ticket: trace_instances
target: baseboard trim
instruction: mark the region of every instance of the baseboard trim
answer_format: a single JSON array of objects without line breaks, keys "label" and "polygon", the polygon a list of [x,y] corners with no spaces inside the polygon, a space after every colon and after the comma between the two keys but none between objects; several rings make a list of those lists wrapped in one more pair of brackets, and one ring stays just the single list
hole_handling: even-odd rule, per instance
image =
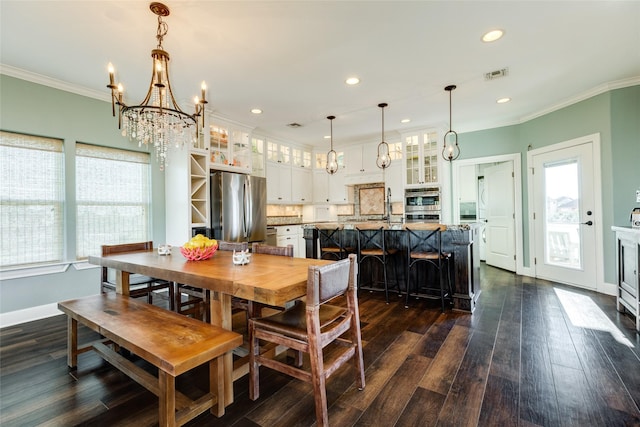
[{"label": "baseboard trim", "polygon": [[48,304],[5,313],[0,313],[0,329],[18,324],[42,319],[62,314],[62,313],[57,307],[57,303]]}]

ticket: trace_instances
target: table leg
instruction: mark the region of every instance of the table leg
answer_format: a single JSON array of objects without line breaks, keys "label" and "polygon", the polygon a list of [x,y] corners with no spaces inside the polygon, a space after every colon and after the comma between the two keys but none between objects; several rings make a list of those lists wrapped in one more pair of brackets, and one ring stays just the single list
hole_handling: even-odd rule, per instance
[{"label": "table leg", "polygon": [[67,345],[68,353],[67,357],[68,361],[68,366],[74,369],[77,365],[77,357],[78,353],[77,340],[77,332],[78,324],[77,320],[72,318],[73,317],[68,316],[67,321]]},{"label": "table leg", "polygon": [[[232,330],[232,318],[231,295],[225,294],[218,292],[212,291],[210,305],[210,318],[212,324],[228,330]],[[233,403],[234,399],[233,392],[233,353],[229,350],[222,358],[222,362],[224,366],[224,387],[225,391],[223,401],[225,407]]]},{"label": "table leg", "polygon": [[116,270],[116,292],[123,295],[129,296],[130,290],[130,283],[129,281],[130,277],[130,273],[124,271]]}]

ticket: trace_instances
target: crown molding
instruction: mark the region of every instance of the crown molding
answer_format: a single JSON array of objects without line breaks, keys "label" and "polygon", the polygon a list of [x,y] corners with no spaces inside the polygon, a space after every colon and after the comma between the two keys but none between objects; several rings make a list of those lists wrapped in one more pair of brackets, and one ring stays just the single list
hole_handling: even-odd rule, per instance
[{"label": "crown molding", "polygon": [[2,74],[31,82],[53,88],[83,96],[96,99],[107,102],[111,102],[111,97],[110,93],[87,88],[79,85],[56,79],[4,64],[0,64],[0,74]]},{"label": "crown molding", "polygon": [[640,85],[640,76],[637,76],[629,78],[602,84],[588,91],[587,91],[537,112],[523,117],[520,119],[519,124],[521,124],[569,106],[601,94],[614,90],[637,85]]}]

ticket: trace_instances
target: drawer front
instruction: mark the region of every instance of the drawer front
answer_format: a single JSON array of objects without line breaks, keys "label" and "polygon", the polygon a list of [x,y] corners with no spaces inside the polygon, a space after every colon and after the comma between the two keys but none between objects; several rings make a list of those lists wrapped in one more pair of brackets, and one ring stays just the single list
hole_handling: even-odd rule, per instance
[{"label": "drawer front", "polygon": [[294,225],[296,226],[275,226],[277,234],[278,237],[285,236],[294,236],[298,235],[301,231],[301,227],[298,225]]},{"label": "drawer front", "polygon": [[635,315],[637,315],[637,306],[636,297],[631,295],[623,289],[620,289],[620,299],[629,310]]}]

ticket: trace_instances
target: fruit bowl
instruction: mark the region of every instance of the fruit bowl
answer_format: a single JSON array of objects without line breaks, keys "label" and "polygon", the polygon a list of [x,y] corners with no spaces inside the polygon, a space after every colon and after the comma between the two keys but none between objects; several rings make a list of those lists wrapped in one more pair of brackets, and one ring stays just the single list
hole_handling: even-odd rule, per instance
[{"label": "fruit bowl", "polygon": [[202,247],[190,248],[180,247],[180,251],[185,258],[190,261],[206,260],[212,257],[218,248],[218,244],[206,247]]}]

